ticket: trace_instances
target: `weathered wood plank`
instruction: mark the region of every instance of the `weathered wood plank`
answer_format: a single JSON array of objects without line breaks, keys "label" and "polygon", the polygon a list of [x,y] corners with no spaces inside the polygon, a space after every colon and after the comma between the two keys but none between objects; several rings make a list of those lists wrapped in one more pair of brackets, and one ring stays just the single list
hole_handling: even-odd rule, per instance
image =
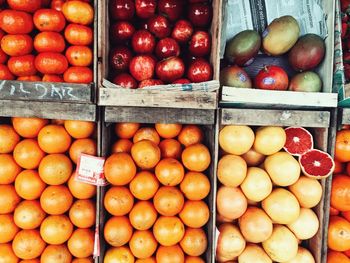
[{"label": "weathered wood plank", "polygon": [[338,93],[316,93],[304,92],[282,91],[273,91],[254,89],[250,89],[236,88],[224,86],[222,90],[222,97],[221,102],[225,105],[236,106],[234,105],[243,106],[254,108],[265,107],[273,106],[281,108],[289,108],[293,107],[304,108],[333,108],[337,107],[338,99]]},{"label": "weathered wood plank", "polygon": [[342,125],[346,125],[350,124],[350,108],[343,108],[342,110],[341,108],[341,113],[340,115],[341,119],[341,123]]},{"label": "weathered wood plank", "polygon": [[7,100],[13,99],[14,100],[26,100],[47,101],[70,102],[89,103],[93,102],[94,95],[93,88],[95,86],[88,84],[59,83],[43,82],[15,81],[2,80],[0,82],[0,99]]},{"label": "weathered wood plank", "polygon": [[146,107],[162,107],[203,109],[217,109],[217,92],[197,92],[175,91],[142,90],[115,89],[99,88],[99,98],[98,105],[105,106],[123,106]]},{"label": "weathered wood plank", "polygon": [[93,104],[64,103],[52,102],[26,101],[22,101],[0,100],[0,116],[9,117],[15,116],[22,117],[33,117],[53,119],[76,120],[96,121],[96,116],[97,106]]},{"label": "weathered wood plank", "polygon": [[128,122],[151,123],[179,123],[204,124],[214,124],[215,120],[215,110],[191,109],[160,108],[127,107],[105,107],[105,113],[104,120],[107,122]]},{"label": "weathered wood plank", "polygon": [[326,111],[309,111],[287,110],[270,110],[248,109],[221,109],[221,114],[220,121],[222,125],[236,124],[237,125],[247,125],[262,126],[266,125],[287,126],[294,126],[317,127],[329,127],[330,119],[330,112]]}]

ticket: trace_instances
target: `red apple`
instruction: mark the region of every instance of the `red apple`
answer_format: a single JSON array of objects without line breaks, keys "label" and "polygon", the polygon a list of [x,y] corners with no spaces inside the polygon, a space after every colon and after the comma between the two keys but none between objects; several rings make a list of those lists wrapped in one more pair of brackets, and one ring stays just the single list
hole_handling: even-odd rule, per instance
[{"label": "red apple", "polygon": [[189,41],[193,33],[193,27],[189,21],[185,20],[180,20],[178,21],[177,21],[174,27],[171,35],[172,37],[173,38],[180,43],[183,43]]},{"label": "red apple", "polygon": [[184,74],[185,70],[185,65],[181,58],[177,57],[171,57],[163,60],[157,63],[156,68],[156,73],[157,77],[166,83],[171,83],[177,79],[181,78]]},{"label": "red apple", "polygon": [[179,56],[180,54],[180,48],[178,44],[174,39],[170,38],[163,38],[165,39],[161,39],[157,44],[155,50],[156,56],[160,59],[162,59],[174,56]]},{"label": "red apple", "polygon": [[196,31],[192,36],[191,40],[189,44],[189,51],[192,55],[196,57],[200,57],[208,55],[210,53],[211,45],[211,39],[210,34],[204,31]]},{"label": "red apple", "polygon": [[184,78],[180,78],[182,79],[178,79],[171,83],[174,84],[190,84],[191,83],[188,79]]},{"label": "red apple", "polygon": [[148,55],[139,55],[132,58],[132,59],[129,66],[129,70],[131,74],[136,80],[140,81],[152,78],[154,74],[154,70],[156,65],[156,61],[155,60],[152,56]]},{"label": "red apple", "polygon": [[164,16],[158,15],[149,19],[148,23],[147,24],[148,30],[152,33],[157,37],[160,38],[164,38],[170,35],[171,31],[170,27],[169,22]]},{"label": "red apple", "polygon": [[153,16],[154,16],[156,9],[156,0],[135,0],[136,13],[139,18],[145,19],[150,18]]},{"label": "red apple", "polygon": [[143,88],[149,86],[162,85],[164,84],[163,81],[162,81],[158,79],[146,79],[148,80],[144,80],[139,83],[138,88]]},{"label": "red apple", "polygon": [[153,35],[147,30],[141,29],[143,30],[140,30],[136,31],[132,37],[131,43],[133,50],[137,53],[141,54],[152,53],[155,47],[155,39]]},{"label": "red apple", "polygon": [[136,89],[137,87],[137,83],[135,79],[130,75],[126,73],[122,73],[122,74],[117,75],[113,80],[112,82],[117,85],[124,87],[122,88],[131,89]]},{"label": "red apple", "polygon": [[213,71],[211,66],[208,61],[202,58],[198,58],[194,60],[193,60],[189,67],[188,68],[187,73],[187,77],[190,81],[195,83],[208,81],[212,79]]},{"label": "red apple", "polygon": [[167,17],[170,21],[174,21],[178,20],[181,15],[181,14],[183,11],[183,0],[159,0],[158,3],[158,12],[163,15]]},{"label": "red apple", "polygon": [[111,16],[112,19],[117,20],[129,20],[133,18],[135,11],[135,6],[134,1],[130,0],[111,0],[109,3],[109,9]]},{"label": "red apple", "polygon": [[266,66],[262,69],[259,72],[256,76],[254,81],[254,85],[256,88],[268,90],[287,90],[289,82],[287,73],[280,67],[272,65],[268,66]]},{"label": "red apple", "polygon": [[191,23],[196,27],[207,27],[211,23],[212,15],[213,15],[212,6],[208,4],[204,3],[197,3],[195,4],[191,4],[188,9],[187,16]]},{"label": "red apple", "polygon": [[343,62],[349,64],[350,62],[350,52],[348,51],[344,51],[343,58]]},{"label": "red apple", "polygon": [[350,64],[344,64],[344,70],[346,81],[349,81],[350,79]]},{"label": "red apple", "polygon": [[129,22],[125,21],[120,21],[111,25],[110,30],[110,36],[112,41],[114,42],[121,43],[127,41],[131,38],[135,31],[135,27]]},{"label": "red apple", "polygon": [[112,49],[110,52],[110,64],[112,68],[113,69],[119,71],[124,71],[128,69],[130,62],[132,58],[132,53],[127,47],[123,46],[116,46],[118,47]]}]

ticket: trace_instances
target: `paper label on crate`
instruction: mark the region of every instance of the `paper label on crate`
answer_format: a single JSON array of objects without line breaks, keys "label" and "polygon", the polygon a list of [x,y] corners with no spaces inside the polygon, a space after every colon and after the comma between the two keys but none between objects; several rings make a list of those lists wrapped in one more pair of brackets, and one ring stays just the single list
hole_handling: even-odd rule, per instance
[{"label": "paper label on crate", "polygon": [[95,257],[99,257],[100,255],[100,247],[99,230],[99,224],[96,224],[95,230],[94,245],[93,255],[94,259]]},{"label": "paper label on crate", "polygon": [[107,184],[107,182],[104,176],[104,166],[105,158],[85,154],[81,154],[78,160],[77,165],[77,175],[76,180],[86,183],[98,186],[103,186]]},{"label": "paper label on crate", "polygon": [[317,34],[324,38],[328,35],[326,23],[327,16],[322,8],[324,0],[251,0],[224,0],[223,21],[222,28],[227,28],[222,33],[221,38],[220,57],[223,58],[226,41],[230,39],[238,33],[244,30],[253,29],[263,34],[268,24],[276,18],[287,15],[290,15],[297,19],[301,30],[300,34],[312,33]]}]

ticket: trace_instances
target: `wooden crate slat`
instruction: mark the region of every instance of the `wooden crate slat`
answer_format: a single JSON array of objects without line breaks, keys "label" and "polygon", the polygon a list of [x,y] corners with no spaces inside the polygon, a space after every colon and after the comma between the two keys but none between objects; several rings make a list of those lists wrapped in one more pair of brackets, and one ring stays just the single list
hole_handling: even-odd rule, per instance
[{"label": "wooden crate slat", "polygon": [[105,107],[105,113],[104,120],[107,122],[128,122],[151,123],[175,123],[208,124],[214,124],[215,120],[215,110],[191,109],[160,108],[127,107]]},{"label": "wooden crate slat", "polygon": [[28,101],[22,101],[0,100],[0,116],[9,117],[17,116],[18,117],[33,117],[53,119],[74,120],[96,121],[96,114],[97,106],[93,104],[64,103],[52,102]]},{"label": "wooden crate slat", "polygon": [[342,115],[341,113],[340,117],[341,115],[341,124],[344,125],[350,124],[350,108],[344,108],[342,109],[341,110]]},{"label": "wooden crate slat", "polygon": [[329,127],[330,119],[330,113],[326,111],[307,111],[285,110],[269,110],[247,109],[221,109],[221,125],[228,125],[232,124],[239,125],[245,125],[262,126],[266,125],[285,126],[294,126],[317,127]]}]

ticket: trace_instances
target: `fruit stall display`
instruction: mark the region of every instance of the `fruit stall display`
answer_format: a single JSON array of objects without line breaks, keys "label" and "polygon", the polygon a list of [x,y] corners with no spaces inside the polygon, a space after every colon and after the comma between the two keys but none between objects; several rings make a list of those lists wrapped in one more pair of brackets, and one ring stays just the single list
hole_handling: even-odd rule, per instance
[{"label": "fruit stall display", "polygon": [[[241,110],[225,109],[222,114],[226,116],[221,121],[218,138],[220,149],[220,153],[217,169],[217,175],[218,185],[216,199],[216,211],[217,237],[216,258],[217,262],[228,262],[238,258],[238,262],[320,262],[324,258],[323,249],[326,243],[324,239],[328,218],[323,212],[327,205],[325,179],[333,172],[335,165],[330,155],[320,150],[327,150],[327,132],[322,125],[316,126],[309,119],[300,122],[312,128],[304,128],[300,126],[280,127],[288,123],[276,119],[280,111],[261,110],[257,117],[245,117]],[[290,122],[296,124],[298,112],[294,112]],[[313,115],[317,116],[320,112],[309,112],[309,117]],[[265,115],[264,124],[257,119]],[[260,122],[262,126],[253,125]]]},{"label": "fruit stall display", "polygon": [[96,155],[96,147],[95,126],[94,122],[53,120],[34,118],[13,117],[13,118],[1,118],[0,131],[0,204],[0,261],[8,263],[23,262],[93,262],[92,256],[94,247],[95,220],[96,214],[96,187],[79,181],[74,171],[80,153]]},{"label": "fruit stall display", "polygon": [[105,243],[101,247],[101,256],[100,260],[106,263],[119,262],[123,259],[127,262],[184,262],[186,257],[186,262],[213,262],[213,221],[212,212],[214,208],[213,188],[214,184],[213,170],[214,156],[214,129],[207,126],[172,124],[156,124],[118,123],[109,126],[107,132],[110,139],[107,144],[110,149],[104,166],[105,176],[110,185],[103,192],[102,202],[107,213],[100,218]]},{"label": "fruit stall display", "polygon": [[91,103],[94,98],[92,84],[95,80],[94,75],[96,61],[94,57],[95,52],[94,35],[95,5],[94,1],[72,0],[74,1],[49,0],[45,1],[37,0],[27,1],[8,0],[0,2],[0,78],[3,84],[1,98],[14,100],[19,99],[31,100],[77,101],[82,100]]}]

